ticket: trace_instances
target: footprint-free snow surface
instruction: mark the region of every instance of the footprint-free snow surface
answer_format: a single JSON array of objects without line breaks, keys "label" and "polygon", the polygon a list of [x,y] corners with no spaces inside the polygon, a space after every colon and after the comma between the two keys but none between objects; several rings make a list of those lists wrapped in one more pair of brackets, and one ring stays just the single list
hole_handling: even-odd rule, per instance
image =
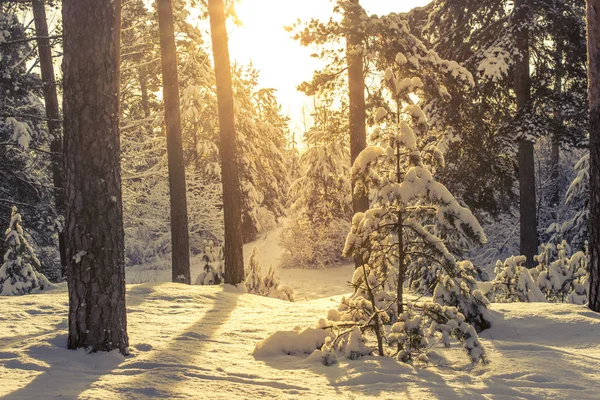
[{"label": "footprint-free snow surface", "polygon": [[127,285],[128,326],[131,355],[125,358],[116,352],[91,354],[66,349],[68,298],[65,286],[35,295],[0,298],[0,399],[243,399],[314,398],[499,399],[598,399],[600,384],[600,316],[581,306],[554,304],[494,304],[494,327],[481,335],[490,360],[489,364],[472,367],[460,349],[439,350],[447,358],[441,366],[410,366],[388,359],[369,356],[352,362],[340,355],[338,364],[327,367],[311,359],[308,354],[287,355],[282,351],[254,357],[255,345],[275,332],[311,327],[349,290],[344,285],[343,272],[352,268],[347,266],[334,270],[331,285],[327,271],[288,272],[280,270],[284,283],[294,286],[300,301],[294,303],[230,291],[222,287],[190,286],[161,282]]}]

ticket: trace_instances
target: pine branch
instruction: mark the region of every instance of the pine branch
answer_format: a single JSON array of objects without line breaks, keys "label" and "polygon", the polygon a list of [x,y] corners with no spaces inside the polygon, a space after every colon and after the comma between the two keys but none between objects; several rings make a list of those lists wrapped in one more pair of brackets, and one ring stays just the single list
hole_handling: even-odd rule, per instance
[{"label": "pine branch", "polygon": [[17,44],[26,43],[32,41],[36,41],[42,39],[58,39],[64,37],[61,35],[55,35],[51,36],[38,36],[21,39],[0,43],[0,47],[6,47]]}]

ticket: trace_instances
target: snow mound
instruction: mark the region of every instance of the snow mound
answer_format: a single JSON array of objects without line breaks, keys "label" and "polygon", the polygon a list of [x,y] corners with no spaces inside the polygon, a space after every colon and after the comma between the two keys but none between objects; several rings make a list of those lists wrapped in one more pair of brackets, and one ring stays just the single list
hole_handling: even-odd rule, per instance
[{"label": "snow mound", "polygon": [[302,354],[310,354],[315,350],[320,348],[325,343],[325,339],[333,335],[321,329],[308,328],[301,331],[297,330],[287,331],[278,331],[256,345],[253,355],[258,358],[262,358],[285,354],[289,355]]}]

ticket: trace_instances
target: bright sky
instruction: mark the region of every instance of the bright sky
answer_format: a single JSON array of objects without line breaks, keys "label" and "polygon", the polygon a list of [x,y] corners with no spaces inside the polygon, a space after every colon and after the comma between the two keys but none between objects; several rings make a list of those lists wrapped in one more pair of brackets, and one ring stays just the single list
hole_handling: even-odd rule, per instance
[{"label": "bright sky", "polygon": [[[291,128],[300,133],[302,124],[302,108],[304,104],[311,105],[310,99],[295,90],[300,82],[311,79],[313,71],[321,66],[318,60],[310,57],[313,49],[303,47],[291,38],[291,34],[285,31],[283,27],[292,24],[299,18],[304,21],[314,17],[326,21],[332,16],[333,3],[329,0],[242,0],[236,6],[236,11],[244,26],[231,29],[229,33],[231,59],[246,64],[251,60],[260,72],[260,87],[275,88],[284,113],[292,118]],[[386,14],[390,12],[405,12],[415,7],[427,4],[431,0],[361,0],[361,4],[369,14]]]}]

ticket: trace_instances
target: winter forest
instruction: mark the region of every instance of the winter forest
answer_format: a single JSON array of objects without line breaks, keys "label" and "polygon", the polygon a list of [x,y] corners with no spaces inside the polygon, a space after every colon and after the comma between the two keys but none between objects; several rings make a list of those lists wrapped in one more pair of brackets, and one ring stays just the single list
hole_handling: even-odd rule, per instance
[{"label": "winter forest", "polygon": [[43,0],[0,0],[0,260],[0,399],[260,399],[264,398],[551,399],[598,399],[600,383],[600,0]]}]

